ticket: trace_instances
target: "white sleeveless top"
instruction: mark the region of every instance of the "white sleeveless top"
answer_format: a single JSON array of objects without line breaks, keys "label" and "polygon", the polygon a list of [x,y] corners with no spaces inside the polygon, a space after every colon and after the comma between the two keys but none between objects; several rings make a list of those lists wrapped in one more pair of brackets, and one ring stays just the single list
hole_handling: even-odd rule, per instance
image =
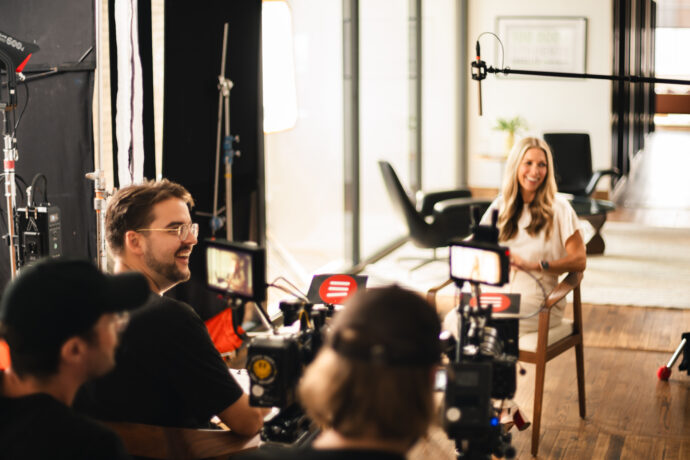
[{"label": "white sleeveless top", "polygon": [[[566,256],[565,243],[577,230],[582,233],[577,215],[565,196],[556,194],[553,206],[554,214],[553,225],[548,240],[543,229],[536,235],[530,235],[526,230],[532,219],[529,211],[525,206],[518,222],[518,232],[510,240],[499,242],[500,245],[509,247],[510,251],[526,261],[533,262],[557,260]],[[520,335],[536,331],[538,327],[538,317],[536,313],[541,307],[546,297],[558,283],[558,275],[548,273],[538,270],[529,272],[543,285],[543,291],[535,280],[523,271],[511,267],[509,282],[502,287],[481,286],[483,292],[521,293],[520,316],[534,315],[527,319],[520,319]],[[565,298],[553,307],[550,319],[550,328],[561,324],[565,305]],[[480,221],[482,225],[490,225],[492,210],[497,208],[500,214],[504,205],[503,199],[500,195],[491,205]],[[457,318],[456,311],[452,310],[444,321],[444,328],[453,331],[457,328]]]}]

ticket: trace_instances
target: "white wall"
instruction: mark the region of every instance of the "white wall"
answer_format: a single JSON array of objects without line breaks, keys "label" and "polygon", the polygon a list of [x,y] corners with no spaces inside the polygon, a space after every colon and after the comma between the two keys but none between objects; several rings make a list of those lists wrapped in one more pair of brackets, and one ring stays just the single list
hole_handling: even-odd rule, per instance
[{"label": "white wall", "polygon": [[426,191],[455,188],[457,179],[459,164],[456,132],[458,128],[460,106],[456,102],[458,98],[458,41],[456,36],[457,0],[424,0],[422,7],[423,16],[422,29],[422,160],[422,189]]},{"label": "white wall", "polygon": [[[468,79],[468,116],[467,151],[469,158],[469,185],[475,187],[499,187],[502,170],[502,163],[482,157],[486,155],[501,155],[504,150],[504,134],[492,129],[498,117],[510,117],[519,115],[527,121],[530,134],[541,136],[544,132],[565,131],[590,133],[594,169],[608,168],[611,164],[611,82],[603,80],[590,80],[513,76],[500,78],[490,74],[482,83],[483,117],[478,116],[477,82]],[[487,31],[496,33],[496,17],[504,16],[578,16],[587,18],[586,73],[612,74],[612,0],[580,0],[574,3],[557,0],[469,0],[468,23],[468,56],[475,56],[476,39],[480,33]],[[496,39],[485,34],[480,41],[482,58],[488,66],[501,67]],[[609,182],[601,180],[598,189],[606,189]]]}]

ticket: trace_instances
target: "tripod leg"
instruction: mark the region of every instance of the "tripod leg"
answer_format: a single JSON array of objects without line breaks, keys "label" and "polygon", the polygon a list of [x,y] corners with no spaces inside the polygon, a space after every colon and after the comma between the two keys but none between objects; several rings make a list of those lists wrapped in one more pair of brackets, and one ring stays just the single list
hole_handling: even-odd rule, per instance
[{"label": "tripod leg", "polygon": [[683,358],[679,366],[679,370],[686,370],[689,376],[690,374],[690,332],[687,332],[681,335],[683,339],[681,343],[683,346]]}]

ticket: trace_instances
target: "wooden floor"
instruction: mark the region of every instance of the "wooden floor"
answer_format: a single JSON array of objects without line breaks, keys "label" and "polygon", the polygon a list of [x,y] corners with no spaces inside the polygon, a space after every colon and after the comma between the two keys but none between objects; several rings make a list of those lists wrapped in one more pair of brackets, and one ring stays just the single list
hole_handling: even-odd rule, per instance
[{"label": "wooden floor", "polygon": [[[669,382],[658,381],[656,370],[668,361],[680,341],[681,334],[690,330],[690,311],[652,308],[584,305],[583,320],[585,327],[585,363],[587,417],[581,421],[578,412],[574,351],[569,351],[551,361],[547,365],[539,459],[690,459],[690,376],[678,370],[676,364]],[[534,366],[526,364],[527,375],[518,378],[518,389],[515,399],[528,414],[532,413]],[[530,458],[531,429],[521,432],[514,432],[513,444],[518,452],[517,458]]]}]

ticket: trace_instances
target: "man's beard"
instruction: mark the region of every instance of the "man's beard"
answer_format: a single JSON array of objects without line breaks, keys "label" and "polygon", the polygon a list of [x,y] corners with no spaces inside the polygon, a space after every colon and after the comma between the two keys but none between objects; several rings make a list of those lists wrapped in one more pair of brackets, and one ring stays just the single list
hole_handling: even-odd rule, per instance
[{"label": "man's beard", "polygon": [[[144,261],[151,270],[161,276],[172,285],[189,280],[191,274],[188,269],[185,273],[179,269],[175,260],[168,263],[157,260],[151,251],[149,250],[144,253]],[[175,254],[181,251],[191,250],[191,247],[187,246],[181,246]]]}]

